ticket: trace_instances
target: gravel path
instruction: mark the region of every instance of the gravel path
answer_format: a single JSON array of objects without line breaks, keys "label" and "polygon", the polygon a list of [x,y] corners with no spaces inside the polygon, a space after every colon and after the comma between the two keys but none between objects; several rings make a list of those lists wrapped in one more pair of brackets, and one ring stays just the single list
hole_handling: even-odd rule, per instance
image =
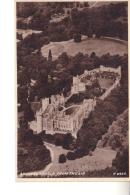
[{"label": "gravel path", "polygon": [[49,164],[44,170],[36,171],[37,172],[24,173],[23,175],[27,177],[28,176],[35,176],[39,175],[45,177],[43,176],[52,175],[56,175],[60,173],[64,174],[65,173],[77,172],[78,173],[97,170],[102,170],[108,167],[111,167],[112,165],[112,160],[115,159],[117,152],[109,148],[96,148],[96,150],[94,151],[92,156],[85,156],[82,158],[74,160],[69,160],[65,162],[67,163],[60,164],[58,163],[59,155],[63,153],[66,154],[68,151],[60,147],[57,147],[51,144],[45,143],[45,146],[50,150],[52,159],[52,163]]}]

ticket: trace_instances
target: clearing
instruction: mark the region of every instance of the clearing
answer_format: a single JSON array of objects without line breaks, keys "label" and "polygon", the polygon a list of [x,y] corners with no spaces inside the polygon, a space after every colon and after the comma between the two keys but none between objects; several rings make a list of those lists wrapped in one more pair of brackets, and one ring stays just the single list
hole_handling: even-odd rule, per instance
[{"label": "clearing", "polygon": [[78,43],[74,42],[72,39],[68,41],[56,42],[51,42],[47,45],[43,46],[41,49],[42,54],[44,57],[48,57],[48,53],[50,49],[51,50],[53,58],[54,61],[62,52],[67,52],[70,56],[74,56],[78,53],[81,52],[85,54],[89,54],[89,55],[93,52],[95,52],[97,56],[100,56],[109,52],[112,55],[117,55],[115,54],[123,55],[128,52],[127,45],[127,43],[119,42],[113,39],[114,40],[102,38],[100,39],[92,39],[88,38],[85,36],[83,36],[82,41]]}]

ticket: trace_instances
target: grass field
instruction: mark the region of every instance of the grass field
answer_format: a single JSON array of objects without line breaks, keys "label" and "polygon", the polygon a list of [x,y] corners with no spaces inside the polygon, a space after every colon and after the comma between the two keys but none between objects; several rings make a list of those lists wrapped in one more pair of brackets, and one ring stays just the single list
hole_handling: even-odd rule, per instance
[{"label": "grass field", "polygon": [[109,52],[110,54],[117,55],[115,54],[123,55],[128,52],[127,49],[127,45],[125,44],[120,43],[116,41],[104,39],[88,39],[84,37],[82,41],[80,43],[76,43],[72,40],[59,42],[50,42],[49,44],[42,47],[41,50],[43,56],[47,57],[48,55],[49,50],[51,49],[52,53],[53,59],[56,59],[62,52],[66,52],[69,54],[67,55],[73,56],[80,52],[84,53],[85,54],[90,54],[95,51],[96,55],[100,56]]},{"label": "grass field", "polygon": [[107,79],[103,78],[99,78],[98,80],[101,87],[101,88],[108,89],[113,83],[112,79],[108,79],[107,77]]}]

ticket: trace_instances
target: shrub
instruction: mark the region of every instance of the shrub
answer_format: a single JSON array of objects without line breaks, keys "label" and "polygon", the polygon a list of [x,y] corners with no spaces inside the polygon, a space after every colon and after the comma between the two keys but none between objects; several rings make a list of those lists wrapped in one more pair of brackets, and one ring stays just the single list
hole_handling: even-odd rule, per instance
[{"label": "shrub", "polygon": [[83,156],[88,154],[89,153],[88,150],[87,150],[83,148],[79,148],[81,149],[77,149],[75,152],[76,159],[77,158],[82,158]]},{"label": "shrub", "polygon": [[59,163],[63,163],[66,162],[66,156],[63,154],[62,153],[59,157]]},{"label": "shrub", "polygon": [[81,34],[79,33],[77,33],[73,35],[74,41],[75,42],[81,42]]},{"label": "shrub", "polygon": [[68,152],[66,157],[67,157],[68,160],[75,160],[76,158],[76,156],[74,152]]},{"label": "shrub", "polygon": [[58,138],[56,138],[55,141],[55,145],[57,146],[61,146],[62,144],[60,139]]},{"label": "shrub", "polygon": [[63,142],[63,148],[68,149],[69,149],[70,146],[73,142],[73,138],[71,134],[69,133],[65,135]]}]

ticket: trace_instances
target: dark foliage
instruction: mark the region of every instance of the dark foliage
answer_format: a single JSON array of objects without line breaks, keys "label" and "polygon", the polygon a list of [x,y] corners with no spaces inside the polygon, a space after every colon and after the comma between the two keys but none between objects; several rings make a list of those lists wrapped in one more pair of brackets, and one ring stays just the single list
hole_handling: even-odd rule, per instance
[{"label": "dark foliage", "polygon": [[106,36],[118,37],[122,39],[126,39],[126,41],[128,37],[127,26],[127,20],[125,23],[123,20],[119,20],[118,22],[118,18],[124,17],[127,18],[127,3],[121,3],[123,2],[116,4],[110,3],[110,4],[95,8],[96,7],[89,9],[83,9],[82,11],[78,11],[77,7],[73,9],[71,13],[72,24],[74,25],[75,29],[79,29],[82,34],[86,34],[89,36],[87,37],[92,37],[92,34],[96,34],[99,38],[101,35]]},{"label": "dark foliage", "polygon": [[59,163],[65,163],[66,161],[66,156],[63,154],[62,153],[59,157]]},{"label": "dark foliage", "polygon": [[[126,40],[128,39],[127,24],[128,26],[127,17],[127,2],[120,2],[115,4],[113,3],[106,5],[89,9],[84,5],[84,9],[78,11],[78,7],[72,9],[70,15],[72,17],[67,17],[62,21],[58,23],[49,23],[51,16],[55,13],[63,13],[64,11],[63,9],[66,5],[62,2],[54,4],[52,2],[48,5],[47,3],[24,3],[20,2],[22,3],[17,3],[17,15],[19,18],[17,22],[17,28],[29,28],[37,30],[42,30],[49,35],[51,41],[62,41],[67,40],[73,37],[76,42],[80,42],[81,38],[80,33],[84,35],[88,35],[88,37],[92,37],[95,33],[98,38],[102,35],[103,36],[118,37]],[[25,19],[30,16],[32,16],[30,23],[25,22]],[[73,3],[72,6],[73,8]]]},{"label": "dark foliage", "polygon": [[73,36],[74,41],[77,42],[81,42],[81,34],[79,33],[75,34]]},{"label": "dark foliage", "polygon": [[44,145],[42,139],[39,135],[34,135],[32,130],[22,129],[18,129],[18,174],[23,172],[27,172],[39,170],[45,168],[45,166],[51,162],[50,152]]},{"label": "dark foliage", "polygon": [[34,50],[39,49],[43,46],[47,44],[49,44],[50,41],[48,36],[46,36],[42,33],[38,33],[36,34],[37,33],[33,33],[29,35],[23,39],[22,43],[21,43],[23,47],[28,48]]},{"label": "dark foliage", "polygon": [[49,149],[48,151],[45,147],[45,146],[41,145],[43,146],[36,145],[38,146],[32,147],[18,147],[18,175],[19,173],[35,171],[37,170],[44,169],[46,165],[48,165],[51,161]]},{"label": "dark foliage", "polygon": [[126,173],[127,178],[129,175],[129,153],[128,148],[125,148],[121,150],[117,153],[115,160],[114,158],[112,165],[116,168],[116,172],[120,172],[119,173],[121,172]]},{"label": "dark foliage", "polygon": [[[81,147],[86,148],[89,150],[94,150],[99,139],[101,139],[102,135],[106,133],[109,126],[113,121],[114,120],[116,119],[117,115],[121,114],[127,107],[128,105],[128,96],[128,94],[126,98],[126,93],[123,93],[124,90],[123,85],[121,88],[115,89],[107,99],[98,103],[94,111],[95,112],[92,112],[89,118],[84,120],[84,122],[81,128],[78,133],[77,144]],[[128,88],[128,84],[127,82],[127,86]]]},{"label": "dark foliage", "polygon": [[67,159],[70,160],[75,160],[76,158],[76,156],[74,152],[68,152],[66,156]]}]

